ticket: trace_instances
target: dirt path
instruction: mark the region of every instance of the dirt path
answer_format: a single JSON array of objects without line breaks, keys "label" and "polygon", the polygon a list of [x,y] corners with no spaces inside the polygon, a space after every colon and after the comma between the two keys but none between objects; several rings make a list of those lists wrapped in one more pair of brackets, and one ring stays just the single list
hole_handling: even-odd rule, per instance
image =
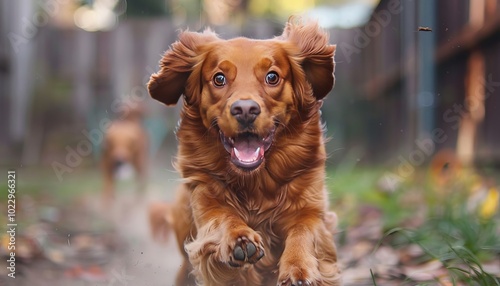
[{"label": "dirt path", "polygon": [[149,184],[147,194],[138,197],[133,191],[129,190],[122,191],[118,196],[112,209],[108,210],[94,210],[110,219],[116,228],[116,232],[125,243],[123,251],[117,255],[113,263],[108,267],[107,280],[108,285],[149,285],[153,286],[168,285],[174,285],[174,281],[177,270],[181,263],[181,257],[173,236],[171,236],[166,244],[160,243],[152,239],[148,218],[148,208],[151,203],[164,200],[170,201],[175,193],[178,181],[175,173],[168,172],[164,174],[156,174],[155,178]]},{"label": "dirt path", "polygon": [[152,239],[147,216],[148,206],[150,202],[166,199],[167,196],[161,196],[159,190],[151,190],[148,197],[137,200],[136,196],[132,194],[123,195],[119,197],[113,210],[112,219],[118,233],[126,242],[126,246],[123,253],[117,256],[117,260],[111,268],[110,266],[109,282],[116,281],[116,285],[174,285],[174,279],[181,262],[181,257],[178,249],[175,243],[175,239],[172,235],[166,245],[157,242]]},{"label": "dirt path", "polygon": [[7,275],[2,275],[0,285],[31,286],[71,286],[75,285],[112,286],[124,285],[157,286],[174,285],[174,278],[182,260],[173,235],[165,245],[152,240],[147,216],[149,203],[157,201],[171,200],[178,182],[175,173],[162,170],[163,174],[155,175],[150,182],[146,193],[138,195],[133,191],[134,183],[126,181],[121,183],[113,205],[104,209],[96,192],[76,198],[74,205],[55,205],[49,208],[41,207],[33,212],[35,217],[44,212],[44,208],[50,210],[58,218],[51,222],[37,222],[28,226],[38,232],[30,237],[34,240],[40,242],[39,253],[26,260],[19,260],[16,279],[3,279]]}]

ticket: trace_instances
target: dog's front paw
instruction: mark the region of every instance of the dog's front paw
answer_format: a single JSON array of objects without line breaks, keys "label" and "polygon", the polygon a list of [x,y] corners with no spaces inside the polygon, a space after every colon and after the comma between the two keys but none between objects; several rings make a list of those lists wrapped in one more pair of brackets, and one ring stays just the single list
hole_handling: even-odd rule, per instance
[{"label": "dog's front paw", "polygon": [[308,286],[319,285],[307,277],[309,276],[308,275],[303,273],[294,273],[296,274],[285,275],[278,280],[278,286]]},{"label": "dog's front paw", "polygon": [[291,282],[293,281],[289,278],[277,283],[278,286],[312,286],[311,282],[307,280],[298,280],[295,282]]},{"label": "dog's front paw", "polygon": [[[280,276],[278,280],[278,286],[308,286],[319,285],[317,281],[310,278],[309,279],[310,275],[306,273],[308,271],[303,269],[301,270],[297,269],[294,273],[287,275]],[[302,271],[306,271],[306,272],[302,272]]]},{"label": "dog's front paw", "polygon": [[228,246],[227,250],[228,256],[227,263],[232,267],[241,267],[247,263],[253,264],[260,260],[264,255],[264,249],[262,243],[262,238],[254,231],[250,229],[244,231],[234,232],[229,235],[228,242]]},{"label": "dog's front paw", "polygon": [[284,261],[279,262],[281,263],[279,274],[280,272],[277,286],[307,286],[320,285],[319,280],[318,280],[320,276],[317,268],[317,264],[312,261],[308,263],[306,260],[296,261],[288,262]]}]

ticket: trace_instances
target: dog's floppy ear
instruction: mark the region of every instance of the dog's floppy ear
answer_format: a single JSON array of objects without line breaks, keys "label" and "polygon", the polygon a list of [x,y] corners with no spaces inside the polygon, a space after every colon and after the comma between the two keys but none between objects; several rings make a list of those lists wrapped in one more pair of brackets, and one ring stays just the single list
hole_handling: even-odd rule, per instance
[{"label": "dog's floppy ear", "polygon": [[187,81],[196,64],[202,61],[200,47],[208,43],[219,39],[214,32],[207,29],[202,33],[184,31],[179,36],[179,40],[171,45],[170,49],[166,51],[159,63],[160,71],[152,75],[148,83],[148,89],[151,97],[167,105],[175,105],[183,93],[184,95],[187,84]]},{"label": "dog's floppy ear", "polygon": [[336,46],[328,44],[328,34],[320,28],[316,22],[302,23],[300,19],[292,17],[287,23],[283,33],[280,39],[287,41],[295,46],[297,50],[292,56],[294,60],[298,61],[304,70],[307,81],[311,84],[314,96],[319,100],[325,97],[333,87],[335,81],[334,74],[334,55]]}]

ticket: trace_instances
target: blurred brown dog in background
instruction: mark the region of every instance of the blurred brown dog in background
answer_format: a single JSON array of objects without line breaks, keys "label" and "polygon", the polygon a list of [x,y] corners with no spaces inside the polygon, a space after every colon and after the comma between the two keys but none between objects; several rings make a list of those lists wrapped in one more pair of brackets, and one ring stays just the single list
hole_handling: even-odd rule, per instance
[{"label": "blurred brown dog in background", "polygon": [[101,167],[104,178],[104,190],[103,194],[105,203],[109,203],[115,195],[116,175],[117,171],[125,164],[129,164],[134,168],[137,182],[137,187],[138,191],[144,190],[146,183],[146,179],[148,152],[148,144],[149,142],[147,132],[143,126],[142,121],[144,113],[144,107],[136,105],[129,108],[120,119],[114,120],[105,135],[103,142],[101,160]]}]

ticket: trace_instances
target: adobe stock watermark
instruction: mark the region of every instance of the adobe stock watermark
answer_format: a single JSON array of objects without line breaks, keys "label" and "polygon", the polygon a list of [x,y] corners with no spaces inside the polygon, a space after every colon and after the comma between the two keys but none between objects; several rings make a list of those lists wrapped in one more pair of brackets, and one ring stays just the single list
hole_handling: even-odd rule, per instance
[{"label": "adobe stock watermark", "polygon": [[349,62],[350,64],[352,55],[361,53],[361,50],[367,47],[371,43],[372,39],[377,37],[382,31],[385,28],[389,25],[392,20],[393,16],[398,14],[402,12],[403,8],[400,0],[390,0],[386,10],[382,10],[377,12],[373,14],[373,19],[366,24],[363,29],[359,28],[355,29],[354,32],[353,45],[349,44],[351,43],[343,42],[337,44],[337,50],[341,52],[344,56],[348,64]]},{"label": "adobe stock watermark", "polygon": [[50,19],[60,12],[61,6],[70,0],[39,0],[41,1],[36,1],[37,5],[36,6],[35,11],[31,17],[23,16],[20,21],[19,31],[15,32],[10,32],[6,35],[15,53],[17,53],[23,45],[27,44],[30,40],[34,38],[38,32],[40,28],[45,26],[49,23]]},{"label": "adobe stock watermark", "polygon": [[[97,127],[90,130],[84,129],[81,132],[83,138],[75,144],[65,146],[66,153],[64,162],[54,161],[50,164],[59,181],[63,182],[63,176],[68,173],[72,173],[76,168],[80,166],[84,159],[92,154],[95,149],[93,148],[99,148],[104,139],[105,134],[114,120],[108,117],[104,117],[99,122]],[[111,113],[115,115],[113,118],[122,119],[128,116],[132,109],[142,102],[149,98],[149,93],[146,85],[133,86],[130,93],[121,97],[114,99],[110,106]],[[149,67],[145,68],[148,73],[147,80],[149,79],[149,75],[155,72]]]},{"label": "adobe stock watermark", "polygon": [[[416,168],[424,164],[434,153],[437,144],[441,144],[447,141],[449,137],[443,128],[436,128],[431,131],[429,138],[419,139],[414,140],[416,148],[410,152],[407,156],[399,155],[398,158],[399,163],[394,173],[387,171],[383,177],[384,183],[392,192],[404,180],[408,178],[415,172]],[[452,130],[457,130],[460,125],[460,120],[465,116],[467,111],[472,112],[481,106],[480,100],[482,100],[477,91],[473,96],[466,97],[465,104],[455,104],[444,112],[442,117],[443,121],[449,124],[454,124],[450,126]],[[486,101],[500,85],[500,81],[494,81],[491,73],[486,77],[486,82],[481,81],[481,87],[485,92],[484,101]]]}]

